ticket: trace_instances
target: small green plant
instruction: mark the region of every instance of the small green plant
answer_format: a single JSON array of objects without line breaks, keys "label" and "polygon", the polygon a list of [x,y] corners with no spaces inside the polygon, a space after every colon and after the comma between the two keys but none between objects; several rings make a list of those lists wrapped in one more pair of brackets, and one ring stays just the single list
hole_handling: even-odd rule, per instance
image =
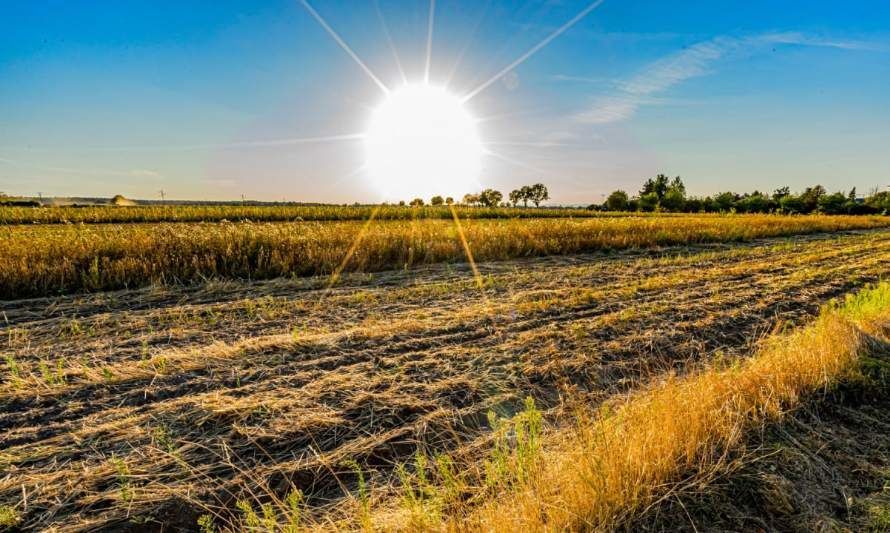
[{"label": "small green plant", "polygon": [[412,529],[422,530],[427,529],[440,518],[444,503],[442,491],[430,481],[428,473],[428,465],[429,461],[426,455],[419,451],[415,456],[415,470],[412,478],[404,464],[397,465],[397,471],[402,487],[403,497],[403,506],[409,511],[412,521]]},{"label": "small green plant", "polygon": [[208,514],[205,514],[200,516],[197,520],[197,524],[201,533],[215,533],[215,529],[213,520],[212,516]]},{"label": "small green plant", "polygon": [[168,427],[164,425],[160,425],[153,430],[153,437],[154,441],[157,446],[168,453],[172,454],[176,451],[176,446],[174,440]]},{"label": "small green plant", "polygon": [[11,354],[4,354],[4,360],[11,378],[11,380],[14,384],[18,384],[22,378],[22,370],[19,364]]},{"label": "small green plant", "polygon": [[303,494],[300,490],[296,489],[289,492],[284,500],[287,507],[288,516],[288,520],[284,530],[285,533],[298,533],[300,529],[301,525],[303,506]]},{"label": "small green plant", "polygon": [[492,487],[522,483],[526,482],[538,465],[541,448],[541,435],[543,424],[543,415],[537,408],[533,398],[527,397],[524,403],[524,409],[509,420],[501,419],[491,410],[488,414],[488,421],[494,433],[494,444],[489,458],[485,464],[485,480],[487,486]]},{"label": "small green plant", "polygon": [[359,464],[354,459],[347,459],[343,464],[352,470],[355,474],[357,478],[358,488],[358,499],[357,501],[359,506],[358,519],[361,525],[365,529],[370,529],[371,524],[370,509],[370,494],[368,485],[365,478],[364,473]]},{"label": "small green plant", "polygon": [[157,373],[162,374],[166,374],[168,370],[168,359],[164,356],[156,356],[152,358],[151,357],[150,362],[151,366]]},{"label": "small green plant", "polygon": [[242,520],[243,522],[249,530],[255,530],[259,528],[262,522],[253,507],[249,501],[242,499],[236,502],[236,506],[242,514]]},{"label": "small green plant", "polygon": [[20,518],[16,510],[10,506],[2,505],[4,506],[0,506],[0,528],[7,528],[11,529],[15,527],[19,524]]},{"label": "small green plant", "polygon": [[533,398],[529,396],[525,401],[524,410],[514,423],[516,440],[517,474],[518,482],[526,482],[536,468],[540,456],[541,446],[541,433],[543,425],[543,414],[537,409]]},{"label": "small green plant", "polygon": [[77,336],[82,335],[84,331],[82,326],[79,320],[75,316],[66,323],[65,330],[70,336]]},{"label": "small green plant", "polygon": [[276,531],[277,527],[277,517],[273,505],[270,503],[266,503],[261,505],[261,509],[263,516],[262,522],[265,531]]},{"label": "small green plant", "polygon": [[68,382],[64,370],[64,359],[57,360],[54,368],[51,368],[45,360],[41,360],[38,365],[38,368],[42,379],[48,386],[63,386]]},{"label": "small green plant", "polygon": [[134,496],[132,487],[131,486],[131,474],[128,466],[123,459],[112,457],[111,461],[114,466],[117,473],[117,478],[121,500],[126,503],[132,502]]}]

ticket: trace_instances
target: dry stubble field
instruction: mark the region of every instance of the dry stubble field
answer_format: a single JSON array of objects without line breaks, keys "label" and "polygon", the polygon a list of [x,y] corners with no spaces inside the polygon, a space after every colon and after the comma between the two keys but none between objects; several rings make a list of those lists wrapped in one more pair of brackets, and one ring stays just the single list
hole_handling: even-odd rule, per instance
[{"label": "dry stubble field", "polygon": [[397,464],[410,463],[417,449],[471,463],[490,446],[489,410],[507,418],[521,409],[526,395],[534,397],[550,425],[568,419],[578,404],[592,405],[667,371],[746,352],[763,334],[808,320],[826,300],[887,276],[890,232],[881,229],[761,240],[742,244],[714,244],[617,253],[558,256],[480,264],[482,290],[466,265],[431,265],[408,271],[346,275],[334,289],[326,290],[327,277],[261,281],[216,281],[185,287],[162,287],[4,302],[2,348],[6,367],[0,389],[0,504],[14,509],[21,527],[75,531],[106,527],[137,529],[161,524],[192,528],[203,513],[228,521],[237,499],[259,502],[300,489],[312,521],[336,520],[355,514],[356,496],[365,482],[375,488],[370,499],[385,501],[398,484]]}]

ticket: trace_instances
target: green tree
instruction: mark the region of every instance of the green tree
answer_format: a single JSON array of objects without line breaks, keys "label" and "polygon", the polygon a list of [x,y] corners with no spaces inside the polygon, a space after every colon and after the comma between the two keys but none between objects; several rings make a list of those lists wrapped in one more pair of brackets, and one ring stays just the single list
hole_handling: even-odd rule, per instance
[{"label": "green tree", "polygon": [[530,187],[529,192],[529,200],[533,202],[536,207],[539,207],[541,202],[545,201],[549,199],[549,192],[547,188],[544,184],[540,183],[536,183]]},{"label": "green tree", "polygon": [[675,190],[682,194],[685,199],[686,191],[685,185],[680,176],[674,177],[669,186],[668,190]]},{"label": "green tree", "polygon": [[416,198],[412,200],[411,200],[410,204],[408,205],[417,207],[425,205],[424,204],[424,200],[420,198]]},{"label": "green tree", "polygon": [[809,187],[800,195],[800,199],[803,205],[803,212],[809,213],[815,210],[819,207],[819,200],[827,193],[824,187],[820,185],[816,185],[815,187]]},{"label": "green tree", "polygon": [[508,197],[511,203],[515,207],[521,200],[523,202],[524,196],[521,190],[517,189],[509,193]]},{"label": "green tree", "polygon": [[454,200],[452,196],[451,198],[450,196],[445,198],[445,204],[448,205],[452,205],[454,204]]},{"label": "green tree", "polygon": [[626,211],[628,208],[628,196],[626,192],[621,190],[616,190],[609,195],[605,202],[606,209],[610,211]]},{"label": "green tree", "polygon": [[479,201],[479,196],[474,194],[468,193],[464,195],[462,200],[463,204],[471,206],[476,205]]},{"label": "green tree", "polygon": [[732,192],[724,192],[715,196],[713,200],[716,211],[725,212],[729,212],[735,207],[735,203],[738,198],[736,194]]},{"label": "green tree", "polygon": [[782,197],[779,201],[779,205],[782,211],[789,214],[798,213],[803,213],[805,208],[801,198],[795,195],[789,195]]},{"label": "green tree", "polygon": [[638,200],[638,206],[640,211],[650,212],[654,211],[658,208],[659,204],[659,200],[656,192],[651,192],[646,194],[641,195]]},{"label": "green tree", "polygon": [[847,205],[848,200],[847,196],[840,192],[832,194],[826,194],[819,197],[818,204],[818,210],[823,213],[828,214],[842,214],[847,212]]},{"label": "green tree", "polygon": [[790,196],[790,188],[787,186],[776,188],[771,198],[778,203],[784,197]]},{"label": "green tree", "polygon": [[738,200],[735,204],[738,210],[745,213],[765,213],[769,211],[770,207],[770,198],[756,190],[753,194],[747,195]]},{"label": "green tree", "polygon": [[883,212],[885,213],[890,212],[890,191],[876,192],[867,197],[864,203],[868,207],[878,212]]},{"label": "green tree", "polygon": [[500,203],[503,197],[502,193],[496,190],[492,189],[485,189],[479,194],[478,201],[483,205],[487,207],[497,207]]},{"label": "green tree", "polygon": [[432,197],[430,201],[431,205],[435,206],[439,206],[443,205],[444,201],[443,197],[442,197],[438,195]]},{"label": "green tree", "polygon": [[672,187],[671,186],[660,201],[659,204],[662,209],[672,212],[682,212],[686,203],[685,194],[679,189]]}]

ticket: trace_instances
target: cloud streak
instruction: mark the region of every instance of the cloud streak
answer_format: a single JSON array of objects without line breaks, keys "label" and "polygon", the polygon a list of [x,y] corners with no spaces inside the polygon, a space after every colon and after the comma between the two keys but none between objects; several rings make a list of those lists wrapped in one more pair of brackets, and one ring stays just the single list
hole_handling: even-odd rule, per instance
[{"label": "cloud streak", "polygon": [[886,45],[871,42],[850,40],[832,40],[811,36],[798,32],[777,32],[740,38],[728,37],[719,37],[693,45],[680,52],[656,61],[629,79],[616,82],[617,90],[609,94],[597,96],[592,105],[575,116],[576,121],[589,124],[605,124],[623,121],[632,117],[641,106],[661,102],[656,96],[687,80],[706,75],[711,72],[713,64],[726,57],[750,54],[765,47],[777,45],[792,45],[821,47],[855,51],[887,51]]}]

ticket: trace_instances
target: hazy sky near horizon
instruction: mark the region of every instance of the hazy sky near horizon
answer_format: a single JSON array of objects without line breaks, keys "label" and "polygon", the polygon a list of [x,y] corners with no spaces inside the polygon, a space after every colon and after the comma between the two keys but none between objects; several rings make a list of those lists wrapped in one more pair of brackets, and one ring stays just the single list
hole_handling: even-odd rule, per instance
[{"label": "hazy sky near horizon", "polygon": [[[549,185],[553,203],[578,204],[598,202],[612,189],[638,190],[642,180],[657,173],[683,176],[692,195],[823,184],[830,190],[885,188],[890,185],[890,4],[884,0],[839,2],[823,0],[679,1],[605,0],[582,19],[470,100],[467,105],[480,122],[480,135],[493,154],[484,157],[480,184],[505,191],[537,180]],[[362,174],[363,149],[357,138],[382,95],[378,87],[297,0],[237,1],[161,0],[5,1],[0,22],[0,191],[21,195],[158,197],[160,189],[173,199],[251,199],[335,202],[376,201],[379,194]],[[430,80],[459,95],[477,88],[590,5],[589,1],[438,0],[435,5]],[[424,76],[429,0],[315,0],[310,3],[385,85],[395,85]]]}]

